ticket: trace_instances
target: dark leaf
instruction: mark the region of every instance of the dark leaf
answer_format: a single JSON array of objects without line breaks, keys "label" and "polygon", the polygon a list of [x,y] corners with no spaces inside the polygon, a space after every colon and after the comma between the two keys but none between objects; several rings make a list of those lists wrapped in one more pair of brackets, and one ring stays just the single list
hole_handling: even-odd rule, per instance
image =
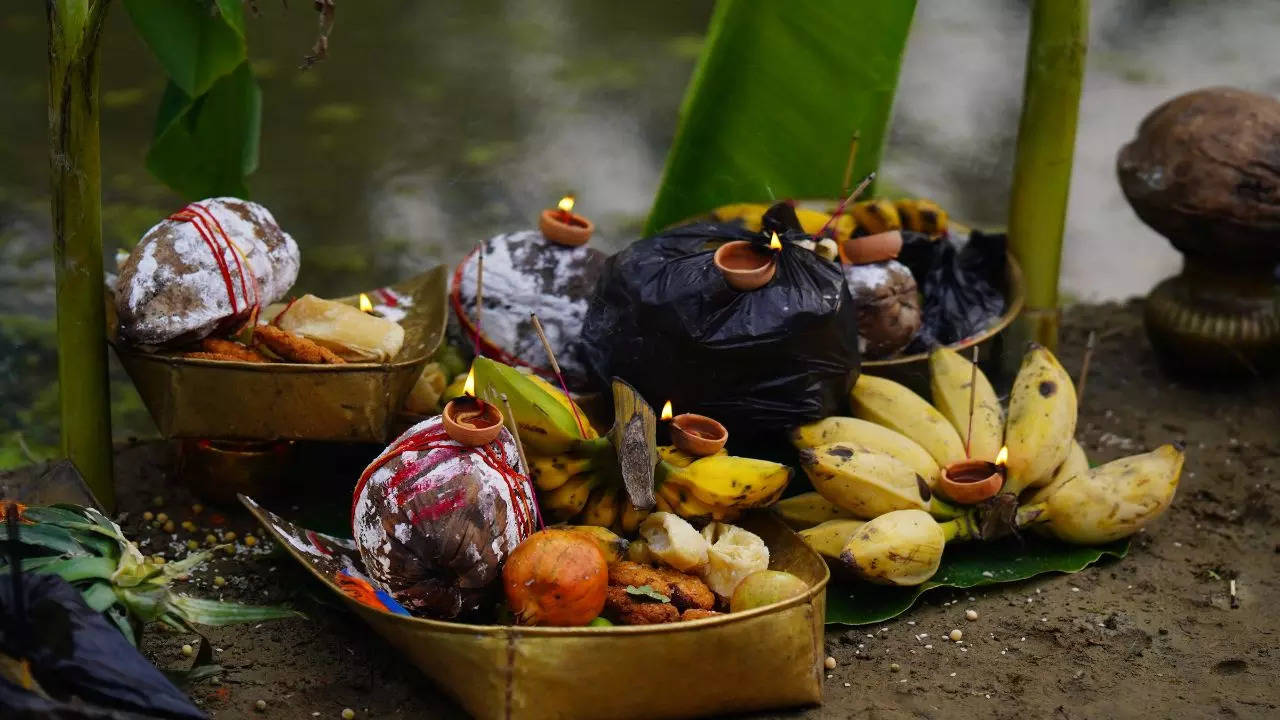
[{"label": "dark leaf", "polygon": [[147,155],[147,165],[154,175],[190,200],[223,195],[249,197],[244,178],[256,169],[261,116],[261,92],[246,61],[231,73],[218,80],[205,95],[193,98],[171,81],[161,102],[154,141]]},{"label": "dark leaf", "polygon": [[68,582],[74,583],[81,580],[92,579],[110,580],[117,567],[117,563],[112,558],[84,556],[56,560],[39,568],[38,572],[44,574],[58,575]]},{"label": "dark leaf", "polygon": [[304,617],[301,613],[288,608],[279,607],[242,605],[175,594],[170,596],[167,601],[169,610],[190,623],[215,626],[258,621]]},{"label": "dark leaf", "polygon": [[87,587],[80,587],[80,593],[89,607],[99,612],[104,612],[118,601],[110,582],[106,581],[96,581]]},{"label": "dark leaf", "polygon": [[1035,536],[1028,536],[1023,539],[1009,538],[998,542],[962,544],[947,547],[938,572],[931,580],[917,587],[904,588],[879,586],[861,582],[832,580],[827,593],[827,624],[862,625],[883,621],[897,616],[909,609],[923,593],[938,587],[966,588],[1019,581],[1050,572],[1075,573],[1106,556],[1121,558],[1128,552],[1128,540],[1123,540],[1097,547],[1073,546]]},{"label": "dark leaf", "polygon": [[[846,176],[859,179],[878,167],[915,3],[911,0],[753,2],[749,0],[720,0],[716,5],[701,58],[687,88],[676,133],[646,229],[646,235],[724,204],[792,198],[830,198],[843,194]],[[845,173],[854,134],[858,135],[856,159],[849,173]]]},{"label": "dark leaf", "polygon": [[51,550],[56,554],[62,554],[76,556],[86,556],[90,554],[88,549],[78,541],[67,529],[53,525],[40,524],[42,525],[19,525],[18,532],[19,544]]},{"label": "dark leaf", "polygon": [[243,10],[240,0],[124,0],[125,7],[139,33],[160,62],[169,78],[186,96],[196,97],[204,94],[217,82],[245,62],[247,55]]}]

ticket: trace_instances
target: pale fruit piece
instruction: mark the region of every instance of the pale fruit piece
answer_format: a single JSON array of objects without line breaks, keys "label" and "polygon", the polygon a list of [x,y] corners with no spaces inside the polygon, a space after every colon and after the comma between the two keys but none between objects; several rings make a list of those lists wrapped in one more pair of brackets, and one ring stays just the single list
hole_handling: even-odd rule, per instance
[{"label": "pale fruit piece", "polygon": [[718,522],[709,524],[703,531],[704,538],[711,543],[708,555],[709,562],[701,577],[716,595],[728,598],[742,579],[755,572],[767,569],[769,561],[769,551],[763,540],[755,534],[736,526]]},{"label": "pale fruit piece", "polygon": [[686,520],[670,512],[656,512],[651,514],[640,523],[639,530],[641,537],[647,544],[650,553],[664,564],[683,572],[699,570],[707,566],[709,545],[708,541]]},{"label": "pale fruit piece", "polygon": [[854,533],[841,555],[841,560],[860,577],[870,582],[889,585],[912,586],[922,584],[937,573],[946,540],[944,531],[927,512],[912,509],[889,512],[867,522]]},{"label": "pale fruit piece", "polygon": [[730,612],[739,612],[772,604],[804,594],[808,589],[808,585],[798,577],[788,572],[771,570],[761,570],[748,575],[737,585],[730,599]]}]

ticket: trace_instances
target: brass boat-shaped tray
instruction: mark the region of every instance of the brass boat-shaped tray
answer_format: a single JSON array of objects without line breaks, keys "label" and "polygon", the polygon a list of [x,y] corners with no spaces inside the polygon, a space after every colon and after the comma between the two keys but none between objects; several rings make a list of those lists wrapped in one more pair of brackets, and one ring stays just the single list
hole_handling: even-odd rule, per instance
[{"label": "brass boat-shaped tray", "polygon": [[343,569],[362,571],[352,542],[299,528],[242,495],[240,500],[282,546],[366,623],[419,668],[471,715],[481,720],[607,719],[612,720],[682,718],[811,705],[821,703],[824,651],[825,590],[830,576],[826,564],[778,519],[766,511],[747,515],[740,524],[761,536],[770,548],[770,567],[791,572],[810,584],[806,594],[758,609],[703,620],[659,625],[594,628],[527,627],[455,623],[400,615],[359,602],[342,591],[334,579]]},{"label": "brass boat-shaped tray", "polygon": [[[124,345],[115,336],[113,319],[108,338],[164,438],[206,438],[255,441],[294,440],[383,443],[392,439],[395,416],[427,361],[443,339],[446,321],[446,268],[442,265],[401,283],[368,292],[370,297],[405,314],[396,320],[405,328],[405,341],[399,354],[388,363],[351,363],[339,365],[234,362],[185,358],[176,353],[150,353]],[[356,305],[359,295],[338,299]]]}]

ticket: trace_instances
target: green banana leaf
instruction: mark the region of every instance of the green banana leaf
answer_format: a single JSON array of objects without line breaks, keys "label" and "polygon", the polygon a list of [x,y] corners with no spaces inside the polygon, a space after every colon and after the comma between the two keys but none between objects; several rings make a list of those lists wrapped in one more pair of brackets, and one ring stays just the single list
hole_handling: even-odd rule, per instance
[{"label": "green banana leaf", "polygon": [[1091,547],[1073,546],[1029,534],[1022,539],[1010,538],[997,542],[954,545],[947,548],[937,574],[929,581],[917,587],[884,587],[858,581],[833,579],[827,590],[827,625],[864,625],[891,619],[910,609],[921,595],[936,588],[967,588],[1019,581],[1050,572],[1075,573],[1107,556],[1123,558],[1129,550],[1129,540],[1123,539],[1106,545]]},{"label": "green banana leaf", "polygon": [[[855,182],[878,166],[916,0],[792,0],[784,3],[761,0],[720,0],[716,6],[701,57],[687,89],[676,134],[645,232],[650,233],[725,203],[764,202],[791,197],[834,197],[845,192],[846,175]],[[851,173],[845,171],[855,135],[857,150]]]}]

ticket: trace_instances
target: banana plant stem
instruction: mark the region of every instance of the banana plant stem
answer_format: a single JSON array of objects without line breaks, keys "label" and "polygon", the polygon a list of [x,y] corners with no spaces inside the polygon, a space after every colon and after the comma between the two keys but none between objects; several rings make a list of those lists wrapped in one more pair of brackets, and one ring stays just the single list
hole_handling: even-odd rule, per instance
[{"label": "banana plant stem", "polygon": [[46,3],[49,28],[49,85],[48,112],[51,174],[51,199],[57,308],[58,362],[62,451],[80,473],[100,504],[110,511],[114,506],[107,352],[105,339],[106,319],[101,218],[101,182],[99,114],[99,45],[109,0],[50,0]]}]

